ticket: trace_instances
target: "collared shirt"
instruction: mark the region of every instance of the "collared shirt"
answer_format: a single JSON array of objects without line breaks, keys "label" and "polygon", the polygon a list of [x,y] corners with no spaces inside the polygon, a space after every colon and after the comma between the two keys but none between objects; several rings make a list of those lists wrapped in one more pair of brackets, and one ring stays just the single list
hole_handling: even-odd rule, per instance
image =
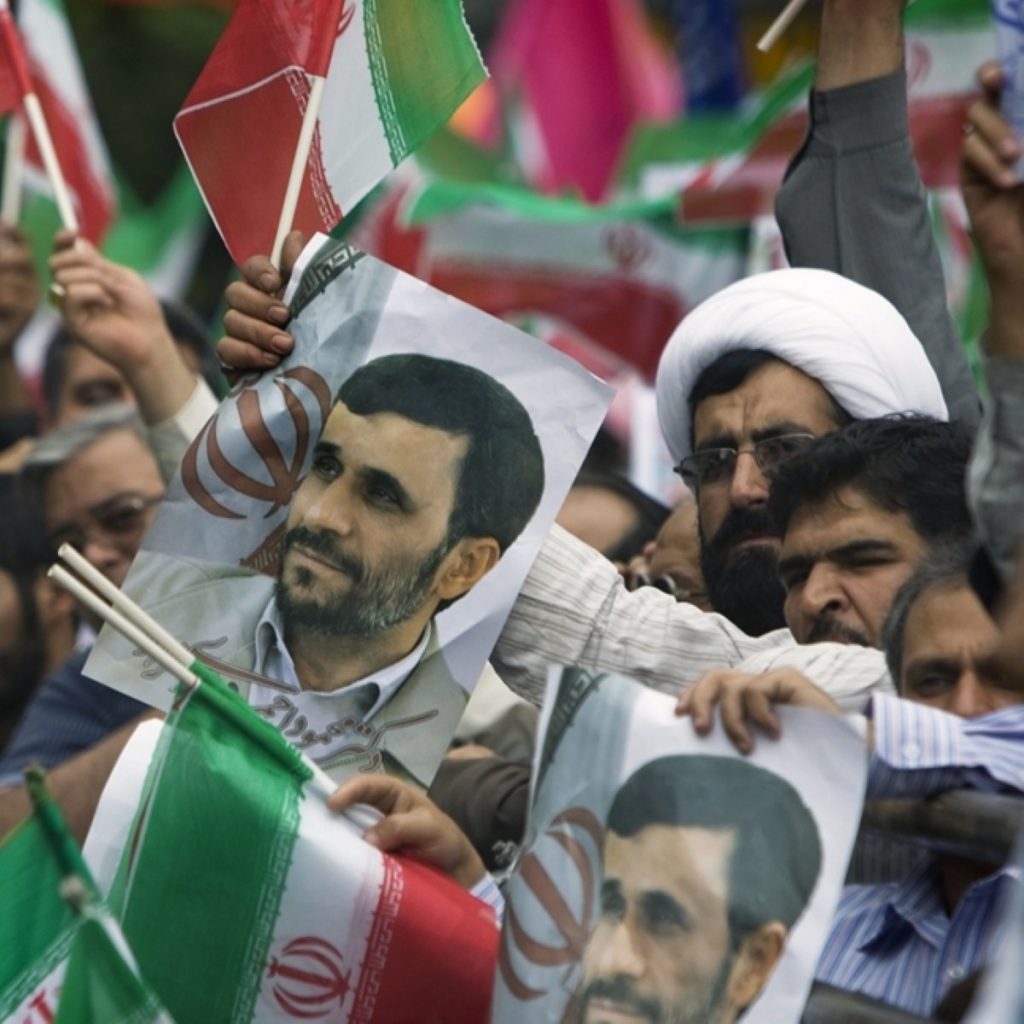
[{"label": "collared shirt", "polygon": [[[254,671],[277,681],[296,693],[303,692],[304,711],[313,728],[317,728],[318,707],[332,720],[337,719],[342,708],[365,722],[380,711],[397,692],[420,662],[428,645],[433,627],[432,622],[411,652],[395,663],[334,691],[324,692],[303,690],[292,657],[285,644],[284,630],[276,600],[272,596],[256,627]],[[250,691],[249,704],[260,704],[272,699],[278,691],[254,683]]]},{"label": "collared shirt", "polygon": [[1003,888],[1021,876],[1015,867],[1007,867],[974,883],[964,894],[951,917],[946,913],[939,863],[931,858],[902,882],[888,885],[847,887],[842,894],[833,927],[815,973],[818,980],[885,1001],[906,1010],[928,1017],[949,989],[988,962],[999,947],[998,928]]}]

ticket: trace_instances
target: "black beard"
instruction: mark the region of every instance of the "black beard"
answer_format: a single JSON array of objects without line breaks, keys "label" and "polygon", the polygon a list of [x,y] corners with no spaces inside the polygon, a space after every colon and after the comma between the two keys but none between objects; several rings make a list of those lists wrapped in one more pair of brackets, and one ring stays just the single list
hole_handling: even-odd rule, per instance
[{"label": "black beard", "polygon": [[[306,634],[344,638],[366,638],[378,635],[409,619],[420,609],[427,598],[436,572],[450,548],[446,540],[417,563],[394,561],[373,570],[339,549],[329,534],[298,526],[285,534],[281,554],[281,570],[275,588],[276,598],[287,637]],[[344,570],[350,581],[349,589],[323,600],[303,596],[283,580],[287,552],[297,544]],[[292,570],[300,587],[313,582],[313,574],[304,568]]]},{"label": "black beard", "polygon": [[778,531],[770,514],[762,506],[743,509],[732,509],[715,535],[709,541],[701,530],[701,564],[708,596],[713,609],[727,618],[750,636],[759,636],[786,625],[784,615],[785,591],[778,574],[778,557],[776,551],[759,545],[736,550],[735,545],[747,538],[759,536],[777,536]]}]

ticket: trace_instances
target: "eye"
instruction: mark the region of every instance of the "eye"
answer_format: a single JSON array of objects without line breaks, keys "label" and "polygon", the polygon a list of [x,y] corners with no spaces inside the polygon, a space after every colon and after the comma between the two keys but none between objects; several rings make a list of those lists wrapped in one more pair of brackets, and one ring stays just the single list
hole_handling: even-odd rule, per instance
[{"label": "eye", "polygon": [[678,902],[666,896],[659,895],[645,899],[643,909],[645,926],[647,931],[654,935],[665,936],[689,928],[689,918]]},{"label": "eye", "polygon": [[601,897],[601,917],[615,921],[621,920],[625,913],[625,901],[620,890],[616,887],[605,886],[602,890]]},{"label": "eye", "polygon": [[401,504],[399,497],[393,490],[384,486],[375,485],[370,487],[367,493],[369,498],[374,504],[384,508],[398,508]]},{"label": "eye", "polygon": [[342,474],[343,467],[339,460],[334,456],[326,453],[322,453],[315,456],[312,465],[312,472],[322,479],[329,480],[334,479]]},{"label": "eye", "polygon": [[785,591],[789,592],[804,584],[807,578],[807,571],[803,570],[800,570],[782,574],[781,578]]},{"label": "eye", "polygon": [[915,696],[925,699],[937,697],[945,693],[952,686],[954,679],[946,673],[932,671],[918,676],[910,680],[908,688]]}]

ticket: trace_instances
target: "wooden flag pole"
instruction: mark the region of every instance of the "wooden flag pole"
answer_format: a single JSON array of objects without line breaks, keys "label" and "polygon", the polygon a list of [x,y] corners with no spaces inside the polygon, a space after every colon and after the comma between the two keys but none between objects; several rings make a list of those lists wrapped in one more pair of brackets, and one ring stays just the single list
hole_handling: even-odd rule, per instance
[{"label": "wooden flag pole", "polygon": [[310,90],[283,202],[271,255],[271,261],[275,266],[279,266],[285,237],[291,230],[317,122],[326,77],[312,75]]},{"label": "wooden flag pole", "polygon": [[806,5],[807,0],[791,0],[758,42],[757,49],[762,52],[766,52],[772,48]]},{"label": "wooden flag pole", "polygon": [[23,108],[53,190],[55,199],[64,227],[77,233],[79,226],[69,191],[58,161],[42,108],[34,91],[19,33],[12,18],[7,0],[0,0],[0,31],[10,64],[22,96]]},{"label": "wooden flag pole", "polygon": [[21,196],[21,180],[25,137],[24,123],[20,117],[12,113],[8,119],[2,183],[2,205],[0,205],[0,220],[10,226],[16,225],[20,216]]}]

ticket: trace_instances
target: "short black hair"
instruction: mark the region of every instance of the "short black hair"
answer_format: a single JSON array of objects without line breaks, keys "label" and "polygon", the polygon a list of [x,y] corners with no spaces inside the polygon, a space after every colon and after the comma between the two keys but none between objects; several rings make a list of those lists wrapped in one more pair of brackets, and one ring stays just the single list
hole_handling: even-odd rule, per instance
[{"label": "short black hair", "polygon": [[[769,351],[749,348],[735,348],[714,359],[700,374],[691,389],[688,399],[691,421],[698,403],[706,398],[728,393],[741,386],[749,376],[769,362],[786,362]],[[836,427],[842,427],[854,420],[826,390]]]},{"label": "short black hair", "polygon": [[911,611],[921,599],[937,591],[969,589],[968,570],[971,554],[970,546],[965,543],[941,544],[927,554],[918,567],[896,594],[883,629],[882,644],[889,672],[895,686],[899,691],[903,662],[905,629]]},{"label": "short black hair", "polygon": [[821,870],[822,855],[821,840],[815,820],[797,791],[784,778],[742,759],[703,755],[672,755],[648,762],[630,776],[615,796],[607,820],[607,828],[626,839],[653,825],[735,831],[736,841],[729,864],[729,922],[732,941],[737,948],[746,936],[769,922],[779,921],[789,930],[806,908]]},{"label": "short black hair", "polygon": [[621,498],[631,506],[636,516],[635,525],[608,550],[601,552],[612,562],[625,562],[641,552],[644,544],[654,539],[670,513],[670,509],[637,487],[626,478],[614,472],[583,469],[577,476],[572,485],[572,489],[587,488],[606,491]]},{"label": "short black hair", "polygon": [[823,502],[843,488],[852,487],[886,511],[906,514],[918,534],[929,546],[942,539],[965,538],[971,532],[971,520],[967,505],[965,476],[971,449],[971,437],[962,426],[919,415],[904,414],[858,421],[822,437],[784,462],[772,474],[769,508],[781,533],[785,533],[795,509]]},{"label": "short black hair", "polygon": [[544,456],[528,412],[507,387],[479,369],[458,362],[417,354],[383,356],[360,367],[342,384],[335,398],[356,415],[367,416],[383,412],[395,413],[417,423],[470,439],[468,448],[460,466],[448,534],[448,549],[465,537],[494,537],[502,553],[515,541],[534,514],[544,491]]},{"label": "short black hair", "polygon": [[[211,335],[195,313],[182,303],[172,300],[160,299],[160,306],[170,334],[177,343],[192,351],[196,356],[198,371],[215,394],[223,394],[223,379],[214,350]],[[68,355],[71,346],[81,344],[63,322],[52,335],[45,352],[42,375],[43,400],[50,417],[56,416],[67,369]]]}]

